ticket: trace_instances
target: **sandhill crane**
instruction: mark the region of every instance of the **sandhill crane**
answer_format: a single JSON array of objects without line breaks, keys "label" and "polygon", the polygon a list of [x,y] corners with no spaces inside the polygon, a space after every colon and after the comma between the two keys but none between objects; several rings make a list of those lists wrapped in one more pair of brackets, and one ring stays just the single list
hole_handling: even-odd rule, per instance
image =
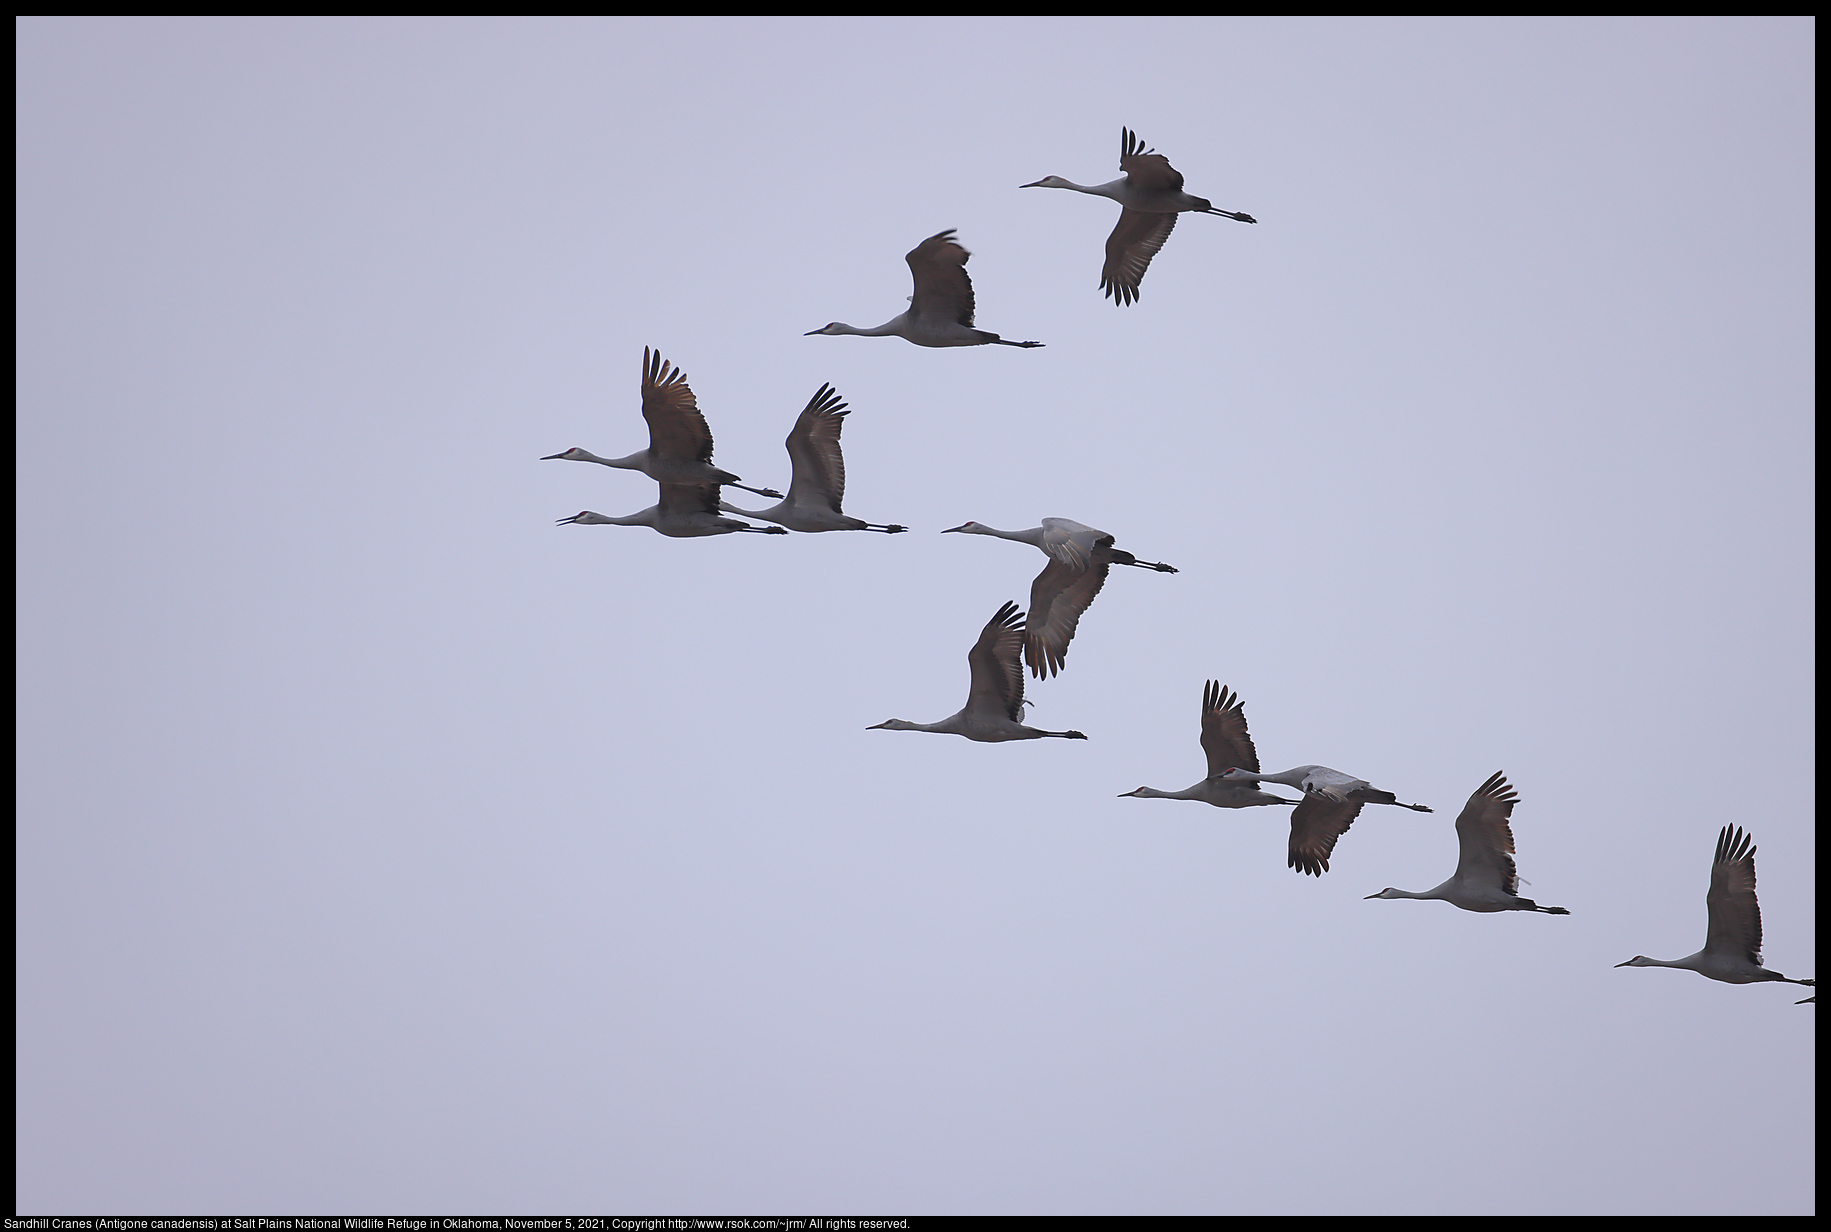
[{"label": "sandhill crane", "polygon": [[603,458],[577,447],[539,460],[574,460],[639,471],[663,484],[720,484],[743,488],[759,495],[780,499],[783,494],[770,488],[753,488],[738,482],[739,477],[710,464],[714,440],[683,372],[666,363],[658,353],[644,349],[641,409],[650,431],[650,448],[621,458]]},{"label": "sandhill crane", "polygon": [[1257,223],[1251,215],[1215,209],[1210,201],[1183,192],[1183,177],[1163,156],[1148,150],[1130,129],[1123,129],[1120,165],[1124,178],[1088,187],[1053,175],[1023,187],[1059,188],[1107,197],[1123,205],[1121,216],[1107,242],[1102,277],[1103,292],[1120,307],[1137,301],[1140,284],[1150,262],[1170,235],[1179,212],[1197,212],[1227,217],[1245,223]]},{"label": "sandhill crane", "polygon": [[1564,907],[1543,906],[1517,895],[1519,881],[1513,856],[1515,846],[1509,820],[1519,796],[1498,771],[1473,792],[1455,822],[1460,848],[1459,860],[1454,876],[1429,891],[1416,893],[1388,887],[1366,898],[1441,900],[1465,910],[1486,913],[1514,910],[1569,915]]},{"label": "sandhill crane", "polygon": [[1207,759],[1208,777],[1183,791],[1168,791],[1142,786],[1120,797],[1196,800],[1221,808],[1239,808],[1262,805],[1302,803],[1252,788],[1223,783],[1218,777],[1225,769],[1237,766],[1258,767],[1258,759],[1243,711],[1243,703],[1228,689],[1211,680],[1205,684],[1202,702],[1200,742]]},{"label": "sandhill crane", "polygon": [[1209,777],[1183,791],[1169,792],[1143,786],[1121,797],[1198,800],[1218,807],[1233,808],[1279,804],[1297,806],[1292,813],[1287,866],[1317,876],[1328,870],[1328,859],[1339,836],[1347,830],[1363,806],[1361,802],[1338,802],[1311,795],[1295,802],[1254,788],[1227,783],[1220,777],[1226,767],[1257,766],[1258,758],[1249,733],[1240,700],[1215,681],[1208,681],[1204,691],[1201,740],[1210,772]]},{"label": "sandhill crane", "polygon": [[1238,783],[1268,781],[1298,788],[1306,794],[1338,802],[1353,802],[1391,805],[1422,812],[1435,811],[1425,805],[1400,803],[1392,793],[1371,787],[1370,783],[1325,766],[1306,765],[1276,773],[1262,773],[1239,767],[1229,768],[1222,776],[1226,781]]},{"label": "sandhill crane", "polygon": [[872,530],[888,533],[905,532],[907,526],[870,524],[840,512],[845,489],[845,470],[840,441],[847,406],[830,386],[823,384],[801,413],[785,442],[793,466],[789,497],[769,510],[755,511],[742,510],[720,501],[721,510],[775,523],[794,531]]},{"label": "sandhill crane", "polygon": [[966,706],[949,718],[927,725],[894,718],[866,729],[906,730],[956,734],[981,743],[1053,737],[1087,739],[1081,731],[1046,732],[1022,724],[1024,682],[1020,656],[1023,614],[1014,602],[1006,602],[984,627],[968,657],[972,681]]},{"label": "sandhill crane", "polygon": [[953,238],[954,228],[927,238],[905,256],[913,274],[914,290],[908,310],[877,328],[862,329],[837,321],[803,335],[899,336],[915,344],[928,347],[945,347],[995,344],[1032,348],[1045,345],[1035,341],[1016,342],[1002,339],[999,335],[973,328],[975,306],[971,282],[963,267],[970,254]]},{"label": "sandhill crane", "polygon": [[1328,859],[1339,837],[1349,829],[1367,803],[1388,804],[1423,812],[1434,811],[1426,806],[1398,802],[1392,793],[1373,788],[1369,783],[1324,766],[1305,765],[1271,775],[1233,766],[1220,774],[1222,782],[1243,784],[1267,781],[1299,788],[1305,797],[1292,814],[1293,832],[1288,866],[1306,874],[1319,877],[1330,869]]},{"label": "sandhill crane", "polygon": [[661,483],[659,503],[632,515],[614,517],[587,511],[558,520],[558,524],[648,526],[669,537],[698,537],[748,531],[757,533],[788,534],[781,526],[757,527],[729,518],[719,516],[719,485],[694,485]]},{"label": "sandhill crane", "polygon": [[1815,987],[1812,979],[1793,979],[1764,967],[1761,953],[1762,927],[1757,897],[1753,839],[1738,827],[1725,826],[1719,834],[1707,896],[1708,924],[1705,948],[1682,959],[1666,961],[1638,955],[1616,967],[1668,967],[1692,970],[1708,978],[1727,983],[1786,982]]},{"label": "sandhill crane", "polygon": [[1111,564],[1128,565],[1171,573],[1179,570],[1162,562],[1140,562],[1132,553],[1113,547],[1113,535],[1065,518],[1043,518],[1040,526],[1020,531],[1001,530],[971,521],[942,532],[988,535],[1029,544],[1044,552],[1050,562],[1033,582],[1024,650],[1032,674],[1039,678],[1060,672],[1080,617],[1101,590]]}]

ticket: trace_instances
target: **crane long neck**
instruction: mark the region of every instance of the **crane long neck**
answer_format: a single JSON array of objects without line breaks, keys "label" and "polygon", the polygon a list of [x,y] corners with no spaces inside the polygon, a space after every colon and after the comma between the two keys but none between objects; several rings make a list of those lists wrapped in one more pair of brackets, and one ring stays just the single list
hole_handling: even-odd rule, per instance
[{"label": "crane long neck", "polygon": [[1039,527],[1018,531],[1002,530],[981,524],[977,524],[966,533],[984,534],[1024,543],[1042,548],[1044,529]]},{"label": "crane long neck", "polygon": [[884,336],[900,336],[907,316],[905,312],[879,326],[870,328],[857,327],[841,322],[835,324],[840,333],[869,337]]},{"label": "crane long neck", "polygon": [[657,524],[659,513],[659,506],[652,506],[647,509],[625,516],[613,516],[599,515],[595,521],[599,524],[605,524],[625,526],[653,526]]},{"label": "crane long neck", "polygon": [[1097,185],[1084,185],[1063,179],[1062,182],[1051,187],[1064,188],[1092,195],[1098,195],[1118,200],[1127,182],[1125,178]]},{"label": "crane long neck", "polygon": [[899,719],[890,719],[880,724],[875,725],[865,730],[891,730],[932,732],[952,735],[957,729],[957,720],[961,717],[957,714],[947,719],[934,723],[921,723]]},{"label": "crane long neck", "polygon": [[647,460],[648,451],[644,450],[628,456],[616,459],[601,457],[581,448],[576,450],[577,459],[620,469],[642,470]]},{"label": "crane long neck", "polygon": [[1134,794],[1144,798],[1159,798],[1181,800],[1206,800],[1209,780],[1204,780],[1182,790],[1170,791],[1151,788],[1141,788]]}]

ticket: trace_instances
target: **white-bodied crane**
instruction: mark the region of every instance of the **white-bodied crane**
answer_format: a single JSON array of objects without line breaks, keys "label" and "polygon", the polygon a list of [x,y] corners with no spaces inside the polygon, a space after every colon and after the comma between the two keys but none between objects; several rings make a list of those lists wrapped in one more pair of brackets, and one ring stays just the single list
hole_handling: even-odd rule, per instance
[{"label": "white-bodied crane", "polygon": [[1705,948],[1687,957],[1667,961],[1638,955],[1616,967],[1666,967],[1690,970],[1717,981],[1735,984],[1762,982],[1787,982],[1816,987],[1813,979],[1793,979],[1764,967],[1761,953],[1762,927],[1756,888],[1753,839],[1739,827],[1724,826],[1718,838],[1707,897],[1708,922]]},{"label": "white-bodied crane", "polygon": [[970,254],[953,238],[954,228],[927,238],[905,256],[913,274],[914,290],[909,309],[880,326],[866,329],[835,321],[806,335],[898,336],[924,347],[946,347],[996,344],[1027,348],[1041,347],[1044,343],[1033,341],[1015,342],[973,327],[975,308],[972,284],[964,268]]},{"label": "white-bodied crane", "polygon": [[1455,822],[1460,849],[1459,860],[1454,876],[1427,892],[1412,892],[1389,887],[1367,897],[1371,899],[1410,899],[1446,901],[1463,910],[1488,913],[1513,910],[1568,915],[1567,908],[1541,905],[1517,895],[1519,881],[1514,858],[1515,844],[1509,821],[1519,796],[1499,771],[1474,790]]},{"label": "white-bodied crane", "polygon": [[977,742],[998,742],[1049,737],[1087,739],[1080,731],[1053,732],[1028,727],[1022,724],[1024,680],[1020,659],[1023,614],[1014,602],[1006,602],[985,626],[968,656],[971,683],[966,707],[948,718],[928,725],[894,718],[866,729],[908,730],[960,735]]},{"label": "white-bodied crane", "polygon": [[753,488],[738,482],[739,477],[712,465],[713,440],[707,423],[683,372],[666,363],[658,353],[644,348],[641,409],[650,431],[650,447],[622,458],[604,458],[578,447],[539,460],[570,460],[594,463],[614,468],[639,471],[662,484],[717,484],[739,487],[762,496],[780,499],[783,494],[770,488]]},{"label": "white-bodied crane", "polygon": [[1120,307],[1137,301],[1140,284],[1149,264],[1173,230],[1179,212],[1196,212],[1221,216],[1245,223],[1257,223],[1251,215],[1216,209],[1210,201],[1183,192],[1184,179],[1163,156],[1153,152],[1130,129],[1122,129],[1121,179],[1098,185],[1082,185],[1054,175],[1021,187],[1043,187],[1065,189],[1106,197],[1120,203],[1123,211],[1107,242],[1102,277],[1103,292]]},{"label": "white-bodied crane", "polygon": [[989,535],[1035,546],[1049,558],[1049,565],[1033,580],[1024,649],[1032,674],[1039,678],[1060,672],[1080,617],[1102,588],[1111,564],[1122,564],[1174,574],[1178,569],[1162,562],[1141,562],[1130,552],[1115,548],[1113,535],[1065,518],[1043,518],[1040,526],[1020,531],[1002,530],[971,521],[942,532]]},{"label": "white-bodied crane", "polygon": [[631,515],[615,517],[587,511],[559,520],[557,524],[647,526],[668,537],[699,537],[739,532],[787,534],[786,530],[777,526],[757,527],[719,514],[719,485],[694,485],[661,483],[659,503]]},{"label": "white-bodied crane", "polygon": [[774,523],[790,530],[809,533],[840,530],[870,530],[893,534],[908,531],[906,526],[870,524],[841,512],[846,480],[840,437],[849,410],[830,385],[823,384],[801,413],[785,442],[792,464],[792,479],[788,497],[767,511],[742,510],[721,501],[721,510]]}]

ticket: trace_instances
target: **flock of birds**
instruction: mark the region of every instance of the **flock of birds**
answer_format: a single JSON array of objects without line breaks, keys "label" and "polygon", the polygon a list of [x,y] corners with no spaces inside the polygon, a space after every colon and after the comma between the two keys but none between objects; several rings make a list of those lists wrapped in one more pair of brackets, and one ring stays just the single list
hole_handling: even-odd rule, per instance
[{"label": "flock of birds", "polygon": [[[848,406],[828,384],[813,395],[785,439],[792,466],[788,493],[750,486],[712,463],[713,437],[683,372],[645,349],[641,409],[649,428],[649,448],[618,458],[604,458],[578,447],[541,459],[579,461],[641,472],[659,484],[659,503],[621,518],[582,510],[559,524],[647,526],[669,537],[852,530],[902,533],[905,525],[869,523],[844,513],[845,469],[839,441]],[[1049,561],[1032,582],[1028,614],[1006,601],[985,625],[968,654],[970,688],[964,708],[933,724],[891,719],[867,729],[950,733],[985,743],[1053,737],[1086,740],[1080,731],[1047,731],[1024,725],[1024,663],[1039,680],[1061,672],[1081,615],[1098,595],[1113,564],[1174,574],[1169,563],[1140,561],[1105,532],[1065,518],[1046,518],[1028,530],[1001,530],[971,521],[943,532],[987,535],[1033,545]],[[1122,796],[1200,801],[1219,808],[1291,806],[1288,868],[1321,877],[1337,842],[1368,803],[1432,812],[1338,770],[1311,763],[1273,774],[1262,771],[1239,697],[1211,680],[1203,693],[1200,742],[1208,764],[1205,778],[1180,792],[1142,786]],[[1149,265],[1185,211],[1257,222],[1184,192],[1182,175],[1128,130],[1122,130],[1121,179],[1089,186],[1053,176],[1020,187],[1058,188],[1107,197],[1123,207],[1106,245],[1101,287],[1117,307],[1134,304]],[[1440,900],[1472,912],[1526,911],[1567,916],[1569,910],[1520,897],[1510,819],[1519,796],[1500,772],[1477,787],[1455,820],[1460,856],[1453,876],[1427,892],[1386,888],[1368,898]],[[1792,979],[1763,966],[1752,839],[1736,826],[1719,834],[1707,899],[1709,921],[1704,949],[1674,961],[1637,956],[1618,966],[1680,967],[1731,984],[1781,981],[1813,986],[1813,979]],[[1043,343],[1011,341],[974,327],[975,308],[966,252],[949,229],[925,239],[906,255],[914,283],[909,309],[874,329],[832,322],[809,335],[896,336],[926,348],[996,344],[1031,349]],[[719,496],[726,485],[780,501],[766,511],[737,510]],[[1299,791],[1295,800],[1260,789],[1266,783]],[[729,513],[773,524],[756,527]]]}]

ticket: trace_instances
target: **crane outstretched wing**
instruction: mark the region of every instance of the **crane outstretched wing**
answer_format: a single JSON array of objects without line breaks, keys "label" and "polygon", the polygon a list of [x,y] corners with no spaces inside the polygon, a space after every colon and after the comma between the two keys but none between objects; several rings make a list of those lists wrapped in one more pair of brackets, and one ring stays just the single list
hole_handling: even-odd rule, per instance
[{"label": "crane outstretched wing", "polygon": [[791,502],[800,506],[824,506],[840,513],[845,489],[845,471],[840,442],[847,405],[831,387],[823,384],[800,415],[785,442],[792,464]]},{"label": "crane outstretched wing", "polygon": [[1024,614],[1014,602],[1006,602],[984,627],[968,657],[971,679],[967,710],[985,713],[1002,713],[1015,722],[1022,722],[1024,682],[1020,658],[1024,635],[1023,626]]},{"label": "crane outstretched wing", "polygon": [[1054,557],[1032,583],[1029,621],[1025,627],[1024,650],[1032,674],[1039,678],[1056,674],[1062,669],[1068,647],[1074,636],[1081,616],[1103,587],[1112,562],[1105,544],[1095,547],[1089,567],[1079,569]]},{"label": "crane outstretched wing", "polygon": [[1177,214],[1169,212],[1147,212],[1125,208],[1106,243],[1106,255],[1101,277],[1103,292],[1119,306],[1128,306],[1139,298],[1139,287],[1152,259],[1161,248],[1175,227]]},{"label": "crane outstretched wing", "polygon": [[1501,771],[1497,772],[1472,793],[1456,821],[1460,852],[1456,876],[1459,881],[1497,885],[1505,894],[1517,897],[1518,891],[1514,837],[1510,828],[1510,815],[1519,798]]},{"label": "crane outstretched wing", "polygon": [[1329,870],[1329,858],[1339,837],[1348,830],[1365,805],[1358,801],[1336,801],[1323,796],[1306,793],[1292,813],[1288,866],[1302,873],[1319,877]]},{"label": "crane outstretched wing", "polygon": [[1134,185],[1152,191],[1179,192],[1183,190],[1184,179],[1180,172],[1176,171],[1165,157],[1153,152],[1129,129],[1122,129],[1122,152],[1120,168]]},{"label": "crane outstretched wing", "polygon": [[1739,828],[1726,826],[1720,832],[1707,895],[1708,921],[1706,951],[1744,957],[1757,966],[1761,965],[1762,926],[1756,891],[1753,839]]},{"label": "crane outstretched wing", "polygon": [[650,428],[650,456],[659,460],[709,462],[713,451],[712,435],[683,372],[663,360],[659,353],[645,348],[642,388],[644,417]]},{"label": "crane outstretched wing", "polygon": [[1219,775],[1232,767],[1258,773],[1261,767],[1238,696],[1214,681],[1207,681],[1203,698],[1201,744],[1206,755],[1209,778]]},{"label": "crane outstretched wing", "polygon": [[925,240],[905,256],[913,275],[914,293],[910,299],[914,316],[951,321],[970,328],[974,321],[974,298],[970,279],[963,268],[970,255],[953,237],[956,230],[951,228]]}]

